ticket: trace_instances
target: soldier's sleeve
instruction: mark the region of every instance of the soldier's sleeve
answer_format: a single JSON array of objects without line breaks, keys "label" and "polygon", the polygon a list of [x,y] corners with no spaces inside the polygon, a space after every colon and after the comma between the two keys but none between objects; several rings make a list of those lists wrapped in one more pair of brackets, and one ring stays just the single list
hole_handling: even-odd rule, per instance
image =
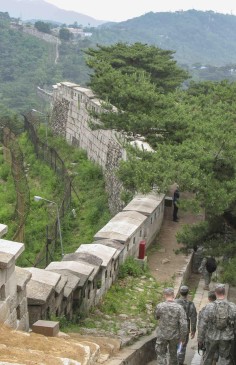
[{"label": "soldier's sleeve", "polygon": [[160,308],[161,310],[160,304],[158,304],[155,309],[154,314],[154,318],[158,320],[160,317]]},{"label": "soldier's sleeve", "polygon": [[198,326],[198,342],[204,342],[205,338],[206,331],[207,329],[209,319],[210,321],[211,306],[212,308],[211,304],[209,304],[205,306],[204,311],[201,317],[201,321],[199,321]]},{"label": "soldier's sleeve", "polygon": [[191,332],[196,332],[197,320],[197,313],[196,308],[193,302],[191,303],[190,314],[190,320],[191,328]]},{"label": "soldier's sleeve", "polygon": [[188,328],[187,317],[185,311],[182,306],[179,305],[180,314],[180,318],[179,322],[180,326],[180,341],[185,343],[188,332]]}]

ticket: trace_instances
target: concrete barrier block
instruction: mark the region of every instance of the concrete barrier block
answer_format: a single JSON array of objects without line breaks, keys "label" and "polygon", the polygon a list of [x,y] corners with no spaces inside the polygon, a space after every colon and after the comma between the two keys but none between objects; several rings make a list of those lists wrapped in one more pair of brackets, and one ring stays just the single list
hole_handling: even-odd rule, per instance
[{"label": "concrete barrier block", "polygon": [[60,322],[39,320],[40,321],[38,321],[32,325],[32,331],[39,334],[46,336],[54,337],[54,336],[58,335],[59,331],[59,323]]}]

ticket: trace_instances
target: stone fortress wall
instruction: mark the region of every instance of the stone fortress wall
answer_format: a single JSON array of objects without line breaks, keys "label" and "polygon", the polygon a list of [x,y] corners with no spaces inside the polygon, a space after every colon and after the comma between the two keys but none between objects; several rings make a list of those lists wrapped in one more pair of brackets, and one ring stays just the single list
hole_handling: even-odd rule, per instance
[{"label": "stone fortress wall", "polygon": [[[113,131],[96,130],[94,131],[89,128],[90,115],[88,110],[99,112],[102,107],[101,103],[89,89],[85,89],[75,84],[63,82],[55,86],[53,96],[53,112],[51,120],[53,132],[66,138],[68,142],[86,150],[89,158],[101,165],[105,173],[111,208],[114,214],[113,218],[99,231],[95,234],[93,243],[81,245],[75,252],[65,255],[61,261],[50,263],[45,269],[31,268],[22,269],[15,266],[15,261],[24,248],[23,244],[8,241],[0,246],[0,291],[1,295],[0,304],[8,309],[2,313],[1,321],[9,324],[15,328],[19,327],[26,330],[35,322],[40,319],[50,319],[51,315],[60,316],[66,316],[69,320],[75,312],[86,313],[91,307],[96,305],[117,278],[119,267],[129,255],[138,258],[140,241],[145,240],[147,248],[159,231],[163,220],[165,196],[154,192],[148,195],[138,195],[125,207],[121,204],[120,197],[121,185],[116,176],[116,171],[121,159],[126,159],[125,151],[119,141],[122,137]],[[12,247],[16,248],[12,254]]]},{"label": "stone fortress wall", "polygon": [[[122,211],[117,214],[99,231],[95,234],[93,243],[87,244],[82,244],[75,252],[65,255],[61,261],[53,261],[44,269],[32,268],[20,268],[15,266],[15,260],[24,249],[24,244],[0,239],[0,314],[0,321],[12,327],[26,331],[37,321],[41,319],[49,319],[53,316],[64,316],[71,319],[75,313],[87,313],[92,306],[96,306],[118,276],[119,267],[129,255],[138,258],[140,241],[145,240],[147,248],[160,229],[162,223],[164,211],[164,195],[153,194],[147,195],[137,195]],[[3,234],[7,230],[6,226],[1,225]]]},{"label": "stone fortress wall", "polygon": [[70,144],[75,145],[85,150],[89,159],[99,164],[102,168],[104,172],[109,201],[110,211],[114,214],[120,211],[124,206],[120,198],[120,193],[122,189],[122,185],[115,174],[121,160],[126,158],[126,152],[122,145],[121,141],[124,142],[124,137],[113,130],[103,130],[101,129],[93,130],[88,126],[91,119],[90,111],[100,113],[102,109],[102,102],[96,98],[91,90],[69,82],[63,82],[53,86],[53,109],[51,121],[51,127],[54,133],[63,136]]}]

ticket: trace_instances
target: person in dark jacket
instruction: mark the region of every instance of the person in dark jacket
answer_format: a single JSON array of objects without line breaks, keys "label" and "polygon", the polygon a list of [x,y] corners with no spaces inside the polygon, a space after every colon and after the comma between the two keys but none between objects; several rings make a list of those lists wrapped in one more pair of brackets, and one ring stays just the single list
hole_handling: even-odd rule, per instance
[{"label": "person in dark jacket", "polygon": [[179,197],[180,199],[179,187],[177,186],[174,192],[173,199],[173,220],[174,222],[178,222],[178,217],[177,215],[178,211]]}]

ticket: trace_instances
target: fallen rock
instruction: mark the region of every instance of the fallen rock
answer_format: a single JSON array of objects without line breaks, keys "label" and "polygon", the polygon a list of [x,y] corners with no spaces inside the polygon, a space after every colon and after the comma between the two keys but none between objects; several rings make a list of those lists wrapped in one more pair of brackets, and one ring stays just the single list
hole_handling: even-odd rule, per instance
[{"label": "fallen rock", "polygon": [[160,262],[163,264],[170,262],[170,260],[166,258],[167,259],[164,259]]}]

